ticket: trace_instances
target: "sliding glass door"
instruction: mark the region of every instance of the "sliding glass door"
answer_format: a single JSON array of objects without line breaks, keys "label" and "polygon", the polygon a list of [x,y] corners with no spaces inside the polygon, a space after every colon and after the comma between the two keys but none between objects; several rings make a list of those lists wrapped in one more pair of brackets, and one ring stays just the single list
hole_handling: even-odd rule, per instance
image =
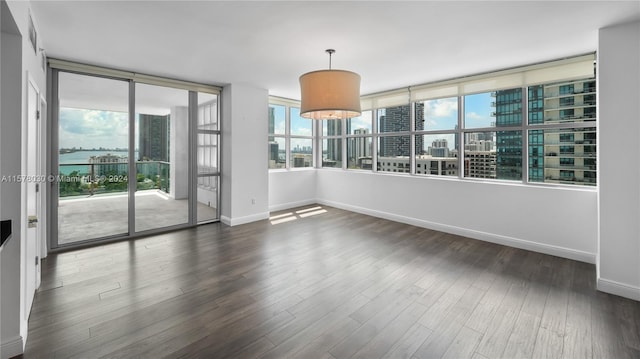
[{"label": "sliding glass door", "polygon": [[59,105],[58,118],[58,145],[55,152],[58,160],[58,172],[56,181],[58,197],[57,206],[58,244],[66,244],[84,241],[94,238],[104,238],[121,236],[129,234],[128,219],[128,201],[129,117],[128,82],[92,76],[87,76],[70,73],[60,73],[58,92]]},{"label": "sliding glass door", "polygon": [[134,80],[63,71],[54,69],[52,75],[54,106],[52,136],[53,150],[57,155],[52,161],[53,213],[52,248],[82,244],[97,241],[125,238],[219,220],[219,146],[220,139],[218,94],[196,91],[183,88],[138,82]]},{"label": "sliding glass door", "polygon": [[185,90],[144,84],[136,84],[136,117],[135,136],[137,152],[136,157],[135,222],[135,228],[137,232],[189,223],[188,197],[189,187],[189,92]]}]

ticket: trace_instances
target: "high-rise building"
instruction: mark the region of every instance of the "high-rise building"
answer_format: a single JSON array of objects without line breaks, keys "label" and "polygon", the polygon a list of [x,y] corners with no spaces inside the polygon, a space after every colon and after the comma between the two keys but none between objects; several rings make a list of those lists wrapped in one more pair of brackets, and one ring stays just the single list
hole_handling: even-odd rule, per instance
[{"label": "high-rise building", "polygon": [[[330,138],[324,140],[323,157],[323,167],[339,167],[339,161],[341,161],[342,155],[342,140],[339,138]],[[338,136],[342,134],[342,125],[341,120],[325,120],[326,132],[326,136]]]},{"label": "high-rise building", "polygon": [[[544,130],[531,130],[528,134],[528,155],[529,159],[528,167],[529,181],[536,182],[544,182]],[[544,121],[544,85],[528,86],[528,124],[542,124]]]},{"label": "high-rise building", "polygon": [[[521,131],[496,131],[496,179],[522,180],[522,135]],[[494,106],[495,110],[496,127],[520,126],[522,122],[522,88],[515,88],[517,89],[502,90],[491,93],[495,98]]]},{"label": "high-rise building", "polygon": [[[596,185],[596,132],[595,126],[586,128],[571,128],[560,130],[531,130],[528,135],[529,149],[529,161],[528,165],[529,181],[536,182],[564,183],[592,185]],[[528,90],[528,118],[529,124],[535,124],[595,121],[596,111],[596,84],[594,79],[579,80],[545,85],[530,86]]]},{"label": "high-rise building", "polygon": [[139,114],[138,136],[139,140],[138,144],[139,148],[138,160],[169,161],[170,156],[169,151],[170,121],[170,115],[163,116],[144,114]]},{"label": "high-rise building", "polygon": [[108,152],[108,154],[97,156],[92,156],[88,159],[88,163],[92,165],[91,168],[92,170],[90,174],[93,176],[116,175],[123,175],[128,173],[128,157],[124,156],[114,155]]},{"label": "high-rise building", "polygon": [[[348,150],[348,157],[356,162],[360,158],[371,157],[371,137],[355,137],[348,139],[349,143]],[[364,128],[354,129],[354,134],[359,135],[364,135],[369,134],[369,130]]]},{"label": "high-rise building", "polygon": [[286,164],[284,159],[280,158],[280,151],[279,144],[273,135],[275,131],[275,108],[270,106],[268,110],[268,122],[269,134],[268,138],[269,164],[269,168],[285,168]]},{"label": "high-rise building", "polygon": [[465,177],[484,178],[496,178],[496,151],[465,151]]},{"label": "high-rise building", "polygon": [[433,157],[450,157],[448,142],[446,139],[438,139],[434,141],[433,140],[431,146],[428,151],[429,154]]},{"label": "high-rise building", "polygon": [[[380,133],[395,132],[401,132],[410,131],[410,105],[390,107],[385,109],[385,114],[380,116],[378,129]],[[411,146],[409,136],[391,136],[389,137],[380,137],[378,150],[381,156],[409,156],[411,152]],[[424,117],[424,103],[415,103],[416,130],[424,130],[424,123],[422,120]],[[421,136],[417,136],[415,146],[417,153],[423,150],[423,141]]]},{"label": "high-rise building", "polygon": [[534,172],[537,176],[529,180],[553,183],[562,183],[592,185],[596,185],[596,130],[595,126],[596,112],[596,83],[594,79],[579,80],[545,85],[542,91],[543,95],[543,123],[579,123],[590,122],[594,123],[594,127],[578,127],[556,130],[539,130],[534,134],[530,134],[530,143],[532,136],[536,136],[534,147],[530,144],[529,152],[537,148],[539,153],[542,146],[544,158],[542,162],[544,170],[544,179],[539,176],[539,167],[533,167],[530,160],[530,172]]},{"label": "high-rise building", "polygon": [[272,166],[274,166],[278,163],[281,162],[279,158],[279,146],[278,142],[274,141],[270,141],[269,144],[269,159]]},{"label": "high-rise building", "polygon": [[465,134],[464,169],[465,177],[486,178],[496,179],[496,146],[493,132],[474,132]]},{"label": "high-rise building", "polygon": [[[268,126],[269,134],[273,134],[275,130],[275,108],[274,108],[270,106],[268,110]],[[273,136],[269,136],[269,142],[275,141],[274,140]]]},{"label": "high-rise building", "polygon": [[[529,125],[568,123],[595,121],[596,107],[596,91],[594,78],[550,84],[529,86],[527,90],[527,119],[522,118],[522,89],[499,90],[491,94],[496,99],[492,104],[495,108],[495,126],[500,127],[519,126],[525,119]],[[536,182],[563,183],[596,185],[596,126],[546,130],[530,130],[524,135],[528,136],[528,171],[529,181]],[[495,131],[495,143],[493,148],[488,137],[477,133],[469,134],[465,144],[465,176],[517,180],[522,180],[522,134],[520,130]],[[494,172],[490,153],[481,154],[481,152],[495,150],[495,177],[484,177]]]}]

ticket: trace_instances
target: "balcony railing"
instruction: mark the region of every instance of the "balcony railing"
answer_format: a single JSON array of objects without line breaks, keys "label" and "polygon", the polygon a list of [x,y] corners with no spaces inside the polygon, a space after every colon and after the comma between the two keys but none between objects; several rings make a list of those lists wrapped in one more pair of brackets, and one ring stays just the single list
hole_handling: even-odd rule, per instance
[{"label": "balcony railing", "polygon": [[[97,194],[127,192],[129,179],[128,170],[128,162],[113,162],[85,163],[68,163],[59,165],[59,197],[80,196],[89,196]],[[169,193],[170,183],[170,163],[163,161],[136,161],[136,185],[137,190],[157,189]]]},{"label": "balcony railing", "polygon": [[593,107],[596,106],[596,101],[582,101],[584,102],[564,103],[566,104],[561,103],[556,106],[545,105],[544,110],[545,111],[550,111],[566,109],[577,108]]},{"label": "balcony railing", "polygon": [[545,123],[550,122],[579,122],[575,120],[595,121],[596,119],[595,114],[585,114],[587,115],[577,116],[579,115],[571,116],[566,116],[559,118],[550,117],[546,117],[544,120]]},{"label": "balcony railing", "polygon": [[594,94],[596,93],[596,89],[592,87],[586,87],[581,90],[576,90],[569,92],[563,92],[561,93],[557,91],[551,92],[545,92],[544,97],[546,99],[557,97],[564,97],[578,95],[583,95]]}]

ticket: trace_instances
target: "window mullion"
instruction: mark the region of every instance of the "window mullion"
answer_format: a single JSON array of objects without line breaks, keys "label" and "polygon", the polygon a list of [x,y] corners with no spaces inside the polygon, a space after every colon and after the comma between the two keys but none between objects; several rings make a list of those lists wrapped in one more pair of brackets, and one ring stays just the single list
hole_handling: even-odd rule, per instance
[{"label": "window mullion", "polygon": [[416,127],[415,108],[416,110],[415,102],[410,102],[409,106],[410,120],[410,146],[409,159],[410,159],[409,163],[410,169],[409,173],[414,176],[415,170],[416,158],[415,154],[416,150],[415,148],[416,144]]},{"label": "window mullion", "polygon": [[458,136],[458,158],[459,156],[458,163],[459,168],[458,173],[458,179],[464,179],[465,175],[465,157],[466,155],[464,129],[464,113],[465,107],[464,100],[464,96],[458,96],[458,125],[456,131],[456,136]]}]

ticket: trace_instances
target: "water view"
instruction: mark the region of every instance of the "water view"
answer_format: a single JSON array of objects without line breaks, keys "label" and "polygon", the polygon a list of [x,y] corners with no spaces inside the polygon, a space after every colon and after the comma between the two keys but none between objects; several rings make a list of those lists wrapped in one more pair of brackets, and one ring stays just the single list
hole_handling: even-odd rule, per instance
[{"label": "water view", "polygon": [[[75,171],[80,175],[86,175],[90,174],[90,170],[89,165],[91,157],[99,157],[108,155],[112,155],[122,157],[128,157],[128,150],[106,150],[73,150],[73,152],[63,152],[59,154],[60,175],[69,175]],[[133,155],[136,159],[138,155],[138,151],[137,150]]]}]

